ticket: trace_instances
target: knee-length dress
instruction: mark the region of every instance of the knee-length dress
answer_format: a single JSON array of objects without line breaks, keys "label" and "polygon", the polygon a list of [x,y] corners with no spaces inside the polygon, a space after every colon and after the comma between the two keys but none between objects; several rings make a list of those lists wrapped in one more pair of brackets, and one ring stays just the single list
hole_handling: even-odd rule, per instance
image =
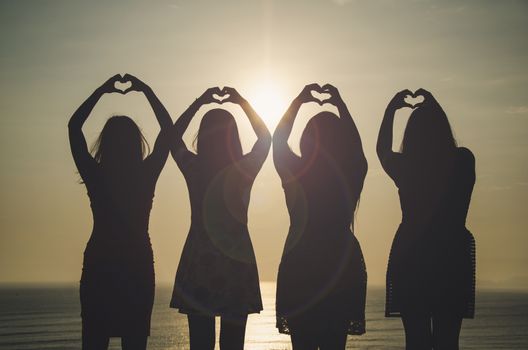
[{"label": "knee-length dress", "polygon": [[308,166],[292,153],[287,161],[275,164],[282,180],[290,219],[290,226],[278,273],[276,303],[276,325],[280,333],[291,334],[292,323],[314,323],[330,319],[345,320],[348,324],[347,334],[358,335],[365,333],[365,308],[367,273],[360,245],[351,228],[355,208],[358,201],[366,171],[366,161],[363,170],[354,168],[354,163],[339,168],[331,161],[320,164],[312,163],[309,169],[302,169]]},{"label": "knee-length dress", "polygon": [[103,168],[90,157],[77,157],[76,162],[90,199],[94,222],[91,236],[84,252],[83,268],[80,285],[81,313],[84,333],[110,337],[137,336],[148,336],[150,332],[150,321],[154,298],[154,270],[153,255],[148,230],[149,219],[156,182],[167,155],[158,160],[156,156],[145,160],[141,166],[118,177],[107,174]]},{"label": "knee-length dress", "polygon": [[475,242],[473,236],[464,226],[475,180],[475,168],[474,157],[468,149],[458,148],[452,157],[437,164],[430,164],[428,168],[417,170],[413,168],[402,154],[394,153],[384,164],[384,168],[395,182],[399,190],[402,213],[402,221],[394,238],[390,254],[387,273],[386,304],[386,316],[400,317],[403,313],[424,315],[447,314],[470,319],[474,316],[475,272]]},{"label": "knee-length dress", "polygon": [[212,316],[242,316],[251,313],[257,313],[263,310],[256,261],[247,226],[247,213],[252,185],[267,155],[268,148],[256,145],[252,151],[239,160],[218,170],[213,170],[196,155],[187,151],[183,157],[177,159],[178,166],[182,171],[187,183],[191,205],[191,224],[177,270],[170,306],[186,314],[202,314]]}]

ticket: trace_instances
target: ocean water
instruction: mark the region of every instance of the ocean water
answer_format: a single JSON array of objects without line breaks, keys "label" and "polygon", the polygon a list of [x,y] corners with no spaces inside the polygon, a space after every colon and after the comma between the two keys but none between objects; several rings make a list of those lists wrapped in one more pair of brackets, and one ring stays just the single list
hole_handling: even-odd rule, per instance
[{"label": "ocean water", "polygon": [[[79,349],[81,333],[80,307],[77,286],[1,286],[0,291],[0,349]],[[464,320],[461,335],[461,349],[528,349],[528,293],[496,291],[480,291],[477,295],[476,319]],[[384,318],[384,288],[369,288],[367,300],[367,332],[364,336],[354,337],[350,336],[347,343],[347,349],[404,349],[403,329],[399,318]],[[186,317],[168,307],[171,291],[170,286],[160,286],[157,290],[148,349],[188,349],[188,334]],[[270,281],[261,284],[264,306],[264,311],[249,317],[246,334],[245,349],[273,349],[280,350],[291,349],[289,336],[279,334],[275,328],[274,307],[275,284]],[[120,349],[120,339],[111,339],[110,349]]]}]

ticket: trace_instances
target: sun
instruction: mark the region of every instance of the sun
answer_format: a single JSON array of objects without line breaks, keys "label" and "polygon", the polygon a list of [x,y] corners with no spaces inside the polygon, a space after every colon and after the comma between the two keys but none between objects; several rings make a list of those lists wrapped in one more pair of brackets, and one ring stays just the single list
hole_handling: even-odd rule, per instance
[{"label": "sun", "polygon": [[288,102],[285,97],[284,91],[278,83],[270,79],[262,80],[253,84],[251,89],[248,92],[248,100],[259,115],[271,130],[275,128],[282,116],[286,110]]}]

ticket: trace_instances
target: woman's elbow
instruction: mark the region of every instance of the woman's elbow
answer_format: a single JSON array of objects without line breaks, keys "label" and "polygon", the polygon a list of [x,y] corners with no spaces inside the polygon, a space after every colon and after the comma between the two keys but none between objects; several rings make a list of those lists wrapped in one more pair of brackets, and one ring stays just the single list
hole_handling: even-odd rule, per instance
[{"label": "woman's elbow", "polygon": [[376,153],[378,157],[378,158],[381,162],[385,156],[386,152],[386,148],[379,144],[378,144],[376,148]]},{"label": "woman's elbow", "polygon": [[264,144],[270,147],[272,142],[272,137],[269,131],[266,131],[266,132],[261,135],[260,134],[259,141],[260,141]]}]

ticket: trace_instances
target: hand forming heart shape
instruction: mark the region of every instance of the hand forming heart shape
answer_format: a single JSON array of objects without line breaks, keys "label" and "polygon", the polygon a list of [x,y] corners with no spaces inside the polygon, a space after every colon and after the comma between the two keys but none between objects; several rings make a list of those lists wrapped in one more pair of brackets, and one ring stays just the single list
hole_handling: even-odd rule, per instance
[{"label": "hand forming heart shape", "polygon": [[327,84],[322,87],[318,83],[313,83],[305,86],[297,98],[301,103],[305,103],[314,102],[322,106],[323,104],[328,103],[332,103],[332,99],[334,98],[335,91],[333,91],[333,87],[331,85]]},{"label": "hand forming heart shape", "polygon": [[337,106],[342,102],[338,89],[334,86],[328,83],[322,86],[316,83],[311,83],[313,84],[306,85],[302,92],[301,92],[300,96],[304,103],[309,102],[315,102],[321,106],[328,103],[332,105]]},{"label": "hand forming heart shape", "polygon": [[123,75],[118,74],[112,77],[109,81],[112,85],[113,92],[121,93],[122,94],[126,94],[132,91],[144,92],[146,88],[149,88],[146,84],[136,77],[128,73],[123,76]]},{"label": "hand forming heart shape", "polygon": [[311,94],[314,99],[317,100],[319,105],[322,105],[326,102],[323,102],[331,98],[331,95],[329,91],[327,90],[323,90],[321,87],[319,90],[315,90],[315,89],[311,91]]},{"label": "hand forming heart shape", "polygon": [[114,83],[114,86],[116,90],[122,94],[126,94],[128,89],[129,90],[132,86],[132,82],[129,80],[124,80],[123,76],[122,78]]},{"label": "hand forming heart shape", "polygon": [[217,103],[221,104],[225,102],[231,95],[229,93],[225,93],[222,95],[216,93],[211,96],[217,101]]},{"label": "hand forming heart shape", "polygon": [[422,94],[416,92],[411,95],[409,95],[405,96],[404,101],[410,105],[414,108],[417,107],[424,102],[425,98]]}]

